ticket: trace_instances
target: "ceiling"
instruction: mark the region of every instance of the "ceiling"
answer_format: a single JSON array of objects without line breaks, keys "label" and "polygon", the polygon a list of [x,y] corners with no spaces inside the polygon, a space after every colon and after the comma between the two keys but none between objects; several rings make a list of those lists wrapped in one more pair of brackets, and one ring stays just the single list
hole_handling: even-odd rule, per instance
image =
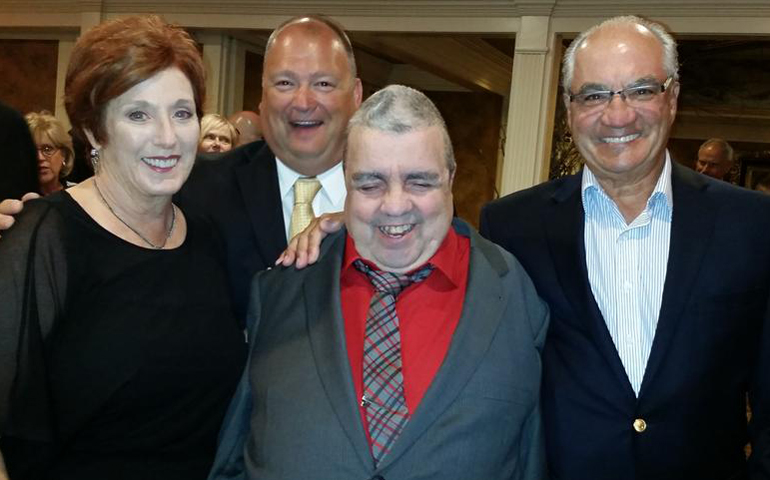
[{"label": "ceiling", "polygon": [[[423,34],[381,34],[349,32],[355,51],[359,74],[363,81],[378,88],[393,83],[404,83],[418,89],[430,91],[476,91],[493,93],[505,97],[509,95],[514,49],[514,37],[494,37],[459,34],[449,35]],[[264,31],[246,31],[238,30],[227,33],[246,42],[259,50],[263,50],[269,33]]]}]

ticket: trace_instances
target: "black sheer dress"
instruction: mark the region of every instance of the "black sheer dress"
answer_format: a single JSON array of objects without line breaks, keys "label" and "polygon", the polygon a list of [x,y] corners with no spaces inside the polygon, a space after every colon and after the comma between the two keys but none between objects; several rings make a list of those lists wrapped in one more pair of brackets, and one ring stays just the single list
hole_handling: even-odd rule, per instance
[{"label": "black sheer dress", "polygon": [[184,243],[174,250],[150,250],[127,243],[98,226],[65,191],[42,200],[28,203],[16,224],[0,241],[0,446],[12,480],[27,478],[64,479],[204,479],[212,463],[219,426],[244,365],[246,352],[244,336],[232,314],[219,245],[212,227],[187,215],[188,232]]}]

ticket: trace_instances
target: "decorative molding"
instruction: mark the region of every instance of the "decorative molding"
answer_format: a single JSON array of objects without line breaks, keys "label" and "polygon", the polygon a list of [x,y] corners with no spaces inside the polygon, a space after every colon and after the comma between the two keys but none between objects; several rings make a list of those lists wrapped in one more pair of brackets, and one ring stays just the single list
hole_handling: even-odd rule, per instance
[{"label": "decorative molding", "polygon": [[[505,195],[514,191],[520,190],[541,182],[547,178],[551,151],[551,143],[550,139],[555,105],[555,90],[558,78],[558,59],[561,52],[557,45],[558,36],[549,33],[547,48],[541,53],[528,52],[523,54],[517,51],[514,60],[515,67],[512,72],[511,91],[506,130],[505,157],[500,178],[500,194]],[[535,26],[538,22],[531,22],[529,26]]]},{"label": "decorative molding", "polygon": [[651,1],[645,2],[595,0],[558,0],[553,10],[553,17],[593,17],[606,18],[618,15],[632,14],[655,18],[678,17],[737,17],[770,16],[770,3],[766,0],[744,0],[740,1],[708,0]]},{"label": "decorative molding", "polygon": [[521,29],[516,39],[515,50],[516,54],[542,54],[547,53],[549,40],[549,28],[550,18],[547,16],[524,16],[521,20]]},{"label": "decorative molding", "polygon": [[161,1],[149,0],[104,0],[104,10],[110,13],[133,12],[155,12],[176,11],[182,4],[187,13],[208,14],[234,14],[293,15],[313,12],[342,17],[353,16],[437,17],[483,17],[535,15],[550,15],[557,0],[386,0],[377,1],[355,0],[329,0],[325,1],[305,0],[290,0],[232,1],[212,2],[208,0],[165,0]]},{"label": "decorative molding", "polygon": [[3,0],[0,4],[0,13],[22,13],[24,14],[38,12],[61,14],[59,13],[79,13],[85,9],[88,9],[87,6],[75,1],[53,0],[42,0],[34,2],[27,0]]},{"label": "decorative molding", "polygon": [[109,14],[136,13],[173,13],[183,11],[188,14],[243,15],[272,15],[285,16],[313,12],[342,17],[364,16],[421,17],[439,18],[444,17],[507,17],[536,16],[605,18],[610,16],[632,13],[656,18],[679,17],[770,17],[770,2],[763,0],[726,1],[722,0],[692,0],[639,2],[630,0],[375,0],[251,0],[228,0],[216,2],[204,0],[39,0],[32,2],[28,0],[3,0],[0,4],[0,13],[26,13],[37,12],[62,13],[99,10]]}]

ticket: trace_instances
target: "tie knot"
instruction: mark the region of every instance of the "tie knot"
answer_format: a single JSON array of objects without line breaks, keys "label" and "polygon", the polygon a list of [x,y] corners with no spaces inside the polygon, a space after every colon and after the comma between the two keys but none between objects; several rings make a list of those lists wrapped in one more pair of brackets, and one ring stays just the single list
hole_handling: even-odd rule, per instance
[{"label": "tie knot", "polygon": [[294,205],[303,204],[310,204],[321,187],[320,181],[315,177],[303,177],[297,179],[294,184]]},{"label": "tie knot", "polygon": [[424,280],[430,275],[434,268],[432,264],[426,264],[411,274],[400,274],[379,270],[372,269],[359,259],[354,261],[355,268],[366,274],[376,291],[382,293],[390,294],[396,297],[406,288],[413,283],[418,283]]}]

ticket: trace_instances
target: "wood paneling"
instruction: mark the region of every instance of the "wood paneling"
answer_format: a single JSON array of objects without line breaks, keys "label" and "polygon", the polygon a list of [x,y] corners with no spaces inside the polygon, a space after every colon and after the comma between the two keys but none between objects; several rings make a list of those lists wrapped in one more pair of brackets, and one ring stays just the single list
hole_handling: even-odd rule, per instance
[{"label": "wood paneling", "polygon": [[23,113],[34,111],[47,110],[51,112],[55,111],[57,70],[58,42],[49,40],[0,40],[0,100]]},{"label": "wood paneling", "polygon": [[457,168],[453,191],[456,214],[477,227],[481,207],[495,197],[495,178],[500,136],[500,122],[502,111],[502,97],[490,93],[435,92],[425,92],[434,102],[444,118],[453,144],[457,164]]}]

